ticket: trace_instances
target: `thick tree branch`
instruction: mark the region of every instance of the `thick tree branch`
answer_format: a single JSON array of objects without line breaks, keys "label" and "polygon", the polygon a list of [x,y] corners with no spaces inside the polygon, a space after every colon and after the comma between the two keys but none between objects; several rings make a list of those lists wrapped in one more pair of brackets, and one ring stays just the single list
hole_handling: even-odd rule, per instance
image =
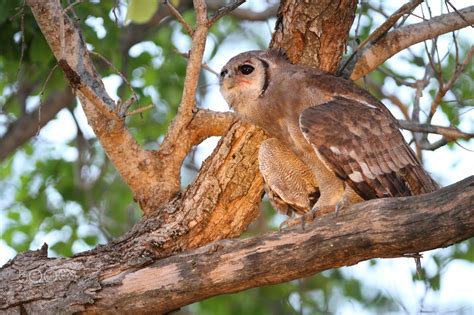
[{"label": "thick tree branch", "polygon": [[[28,2],[39,25],[71,86],[80,99],[89,122],[95,132],[106,152],[125,181],[130,187],[144,212],[149,213],[156,210],[162,204],[168,201],[180,191],[180,170],[182,162],[192,146],[196,144],[197,139],[203,139],[200,134],[194,135],[194,131],[188,128],[195,114],[195,95],[208,28],[207,10],[204,1],[194,1],[197,14],[197,26],[193,33],[193,48],[190,52],[181,104],[178,114],[171,126],[158,152],[144,150],[139,146],[125,127],[125,115],[121,112],[121,108],[107,95],[99,76],[91,62],[86,45],[79,31],[69,19],[60,6],[58,1],[46,1],[30,0]],[[211,129],[208,133],[213,133]]]},{"label": "thick tree branch", "polygon": [[426,21],[401,27],[393,31],[387,33],[382,37],[373,45],[368,45],[358,53],[354,59],[355,65],[354,69],[350,78],[356,80],[369,73],[395,54],[408,47],[428,39],[469,26],[470,24],[474,24],[474,5],[458,11],[462,14],[462,18],[459,13],[455,12],[444,14]]},{"label": "thick tree branch", "polygon": [[128,251],[143,252],[143,248],[134,241],[137,237],[149,238],[147,249],[152,248],[155,240],[143,226],[133,232],[133,238],[126,238],[90,253],[85,253],[69,259],[49,259],[45,257],[45,250],[22,254],[0,269],[0,291],[5,293],[0,302],[0,310],[20,313],[20,308],[29,313],[58,310],[69,312],[80,311],[91,313],[166,312],[211,296],[238,291],[258,286],[283,282],[311,275],[332,268],[355,264],[361,261],[373,258],[403,257],[409,254],[448,246],[474,236],[474,175],[462,181],[433,193],[411,197],[378,199],[355,205],[336,215],[332,214],[317,219],[303,231],[300,227],[246,239],[219,241],[200,248],[143,265],[127,266],[114,259],[109,255],[124,255],[125,244],[129,243]]},{"label": "thick tree branch", "polygon": [[0,139],[0,161],[7,157],[19,147],[27,142],[62,109],[70,105],[74,102],[74,97],[69,88],[68,87],[65,91],[52,94],[32,112],[28,114],[25,114],[9,125],[7,131]]},{"label": "thick tree branch", "polygon": [[[162,169],[153,152],[145,150],[139,146],[125,127],[124,122],[124,117],[119,117],[115,102],[108,96],[99,75],[92,64],[86,45],[79,31],[64,12],[58,1],[49,1],[29,0],[28,3],[31,8],[36,20],[74,92],[79,98],[90,124],[105,150],[124,180],[130,187],[134,193],[136,199],[144,209],[156,208],[159,203],[170,198],[170,194],[175,192],[170,187],[173,182],[163,185],[162,176]],[[161,191],[151,199],[152,191]]]},{"label": "thick tree branch", "polygon": [[223,136],[229,129],[232,124],[236,122],[237,119],[234,113],[230,112],[216,112],[209,110],[203,109],[199,109],[195,115],[189,127],[190,129],[194,130],[194,137],[193,145],[199,144],[204,140],[212,136]]}]

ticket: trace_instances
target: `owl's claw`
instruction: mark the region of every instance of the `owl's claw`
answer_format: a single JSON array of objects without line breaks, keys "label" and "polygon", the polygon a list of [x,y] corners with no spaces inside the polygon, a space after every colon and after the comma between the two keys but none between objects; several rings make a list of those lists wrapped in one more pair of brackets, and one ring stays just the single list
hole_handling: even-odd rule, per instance
[{"label": "owl's claw", "polygon": [[347,197],[347,195],[344,195],[342,199],[336,204],[335,209],[335,214],[336,216],[341,212],[339,211],[343,211],[349,207],[350,203]]},{"label": "owl's claw", "polygon": [[314,221],[316,217],[320,217],[324,215],[335,211],[335,206],[314,206],[310,211],[300,216],[301,217],[293,218],[289,219],[281,223],[279,228],[280,232],[283,228],[289,228],[300,224],[303,231],[304,231],[306,223],[306,222],[310,222]]},{"label": "owl's claw", "polygon": [[286,228],[290,228],[294,226],[301,225],[303,231],[304,229],[305,221],[304,216],[306,215],[303,215],[296,218],[291,218],[286,220],[281,223],[279,227],[279,231],[281,231]]},{"label": "owl's claw", "polygon": [[291,218],[284,221],[280,224],[279,229],[281,232],[283,228],[289,228],[297,225],[301,225],[302,230],[304,231],[306,221],[310,222],[314,220],[316,216],[316,212],[317,212],[319,208],[313,208],[312,210],[296,218]]}]

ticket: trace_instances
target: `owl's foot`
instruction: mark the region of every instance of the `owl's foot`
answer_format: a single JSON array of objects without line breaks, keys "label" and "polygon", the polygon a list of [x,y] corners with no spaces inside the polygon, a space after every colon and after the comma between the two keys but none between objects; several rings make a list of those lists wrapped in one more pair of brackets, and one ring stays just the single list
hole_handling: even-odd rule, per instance
[{"label": "owl's foot", "polygon": [[287,220],[286,220],[280,224],[279,229],[280,231],[285,228],[290,228],[297,225],[301,225],[302,230],[304,230],[307,222],[312,222],[315,218],[320,217],[326,214],[331,213],[335,211],[335,206],[314,206],[310,211],[296,218],[291,218]]}]

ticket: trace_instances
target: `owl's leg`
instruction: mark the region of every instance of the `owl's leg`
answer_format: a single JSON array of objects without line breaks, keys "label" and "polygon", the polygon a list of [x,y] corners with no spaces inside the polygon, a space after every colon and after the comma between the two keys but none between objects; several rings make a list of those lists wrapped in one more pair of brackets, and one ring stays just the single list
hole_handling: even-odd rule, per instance
[{"label": "owl's leg", "polygon": [[312,209],[308,212],[296,218],[291,218],[282,222],[280,225],[280,230],[291,227],[295,226],[300,225],[304,231],[306,223],[314,221],[317,217],[321,217],[325,215],[330,213],[334,213],[335,209],[335,205],[326,205],[322,206],[315,204]]},{"label": "owl's leg", "polygon": [[[344,211],[348,207],[353,204],[358,203],[364,201],[350,186],[343,182],[344,188],[343,193],[336,202],[325,197],[329,195],[324,195],[324,189],[318,201],[314,205],[310,211],[296,218],[291,218],[283,222],[280,226],[280,230],[286,227],[290,227],[298,225],[301,225],[302,229],[304,230],[306,223],[314,221],[315,218],[323,216],[330,213],[336,213],[336,216],[340,211]],[[334,194],[330,194],[329,196],[334,197]]]},{"label": "owl's leg", "polygon": [[284,222],[280,226],[280,228],[294,226],[300,224],[303,230],[307,222],[312,222],[316,217],[320,217],[329,213],[334,213],[336,209],[338,202],[343,199],[345,190],[344,183],[321,165],[321,164],[317,162],[310,165],[314,172],[318,177],[318,181],[320,184],[320,196],[316,203],[312,207],[310,211],[295,219],[290,219]]},{"label": "owl's leg", "polygon": [[280,196],[274,192],[268,184],[266,184],[265,187],[265,191],[267,195],[269,201],[273,208],[278,212],[289,217],[293,217],[294,213],[294,209],[291,207],[280,198]]},{"label": "owl's leg", "polygon": [[336,214],[337,215],[340,211],[344,211],[346,209],[351,205],[357,203],[362,202],[363,200],[350,186],[345,183],[344,182],[345,190],[344,188],[344,193],[342,197],[337,203],[335,208]]},{"label": "owl's leg", "polygon": [[259,149],[259,168],[265,182],[265,188],[268,198],[275,209],[284,214],[290,215],[294,212],[301,214],[308,212],[319,197],[319,189],[316,180],[308,166],[293,153],[290,149],[277,139],[271,138],[263,142]]}]

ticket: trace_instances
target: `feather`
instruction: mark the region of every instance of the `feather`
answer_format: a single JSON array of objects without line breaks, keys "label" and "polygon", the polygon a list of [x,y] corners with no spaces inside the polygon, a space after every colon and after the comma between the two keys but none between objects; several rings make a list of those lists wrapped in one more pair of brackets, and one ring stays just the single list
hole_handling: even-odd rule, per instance
[{"label": "feather", "polygon": [[300,126],[305,137],[323,157],[338,177],[345,179],[352,188],[365,199],[371,199],[376,197],[399,196],[405,196],[435,190],[434,182],[424,171],[401,134],[393,116],[380,108],[380,102],[373,105],[341,97],[337,97],[333,100],[320,105],[310,107],[303,111],[300,117]]}]

